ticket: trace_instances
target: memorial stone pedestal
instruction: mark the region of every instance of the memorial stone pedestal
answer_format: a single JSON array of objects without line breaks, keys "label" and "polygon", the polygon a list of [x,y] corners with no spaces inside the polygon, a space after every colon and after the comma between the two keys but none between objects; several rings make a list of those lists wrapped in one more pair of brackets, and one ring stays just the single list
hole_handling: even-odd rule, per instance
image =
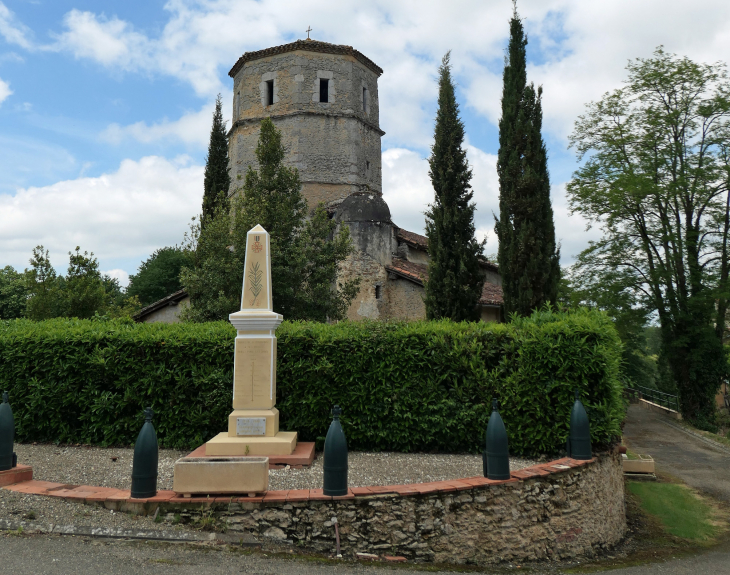
[{"label": "memorial stone pedestal", "polygon": [[233,410],[228,418],[227,431],[221,433],[175,464],[174,491],[188,495],[195,493],[220,493],[259,492],[268,489],[268,466],[295,465],[310,465],[314,456],[314,443],[297,444],[297,432],[279,431],[279,413],[276,407],[276,360],[277,342],[275,331],[284,318],[272,310],[271,268],[269,234],[258,224],[247,235],[241,304],[241,310],[230,315],[229,319],[238,332],[235,341],[233,391]]},{"label": "memorial stone pedestal", "polygon": [[234,360],[233,410],[228,419],[228,430],[211,439],[206,445],[206,455],[236,456],[249,455],[291,455],[297,446],[297,432],[279,431],[279,411],[275,408],[276,398],[276,358],[277,342],[275,331],[284,318],[273,311],[271,285],[271,266],[269,234],[258,224],[247,235],[241,304],[241,310],[230,315],[229,319],[237,331]]}]

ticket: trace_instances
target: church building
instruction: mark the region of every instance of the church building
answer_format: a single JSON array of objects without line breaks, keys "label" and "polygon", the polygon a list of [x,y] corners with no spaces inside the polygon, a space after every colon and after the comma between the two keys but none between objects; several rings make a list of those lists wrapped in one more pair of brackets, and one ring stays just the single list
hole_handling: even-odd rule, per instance
[{"label": "church building", "polygon": [[[321,201],[338,224],[349,227],[356,251],[341,268],[342,278],[361,277],[361,289],[348,311],[348,319],[424,319],[425,311],[423,282],[427,277],[428,252],[426,237],[400,228],[392,221],[390,211],[382,196],[381,138],[384,134],[379,125],[378,79],[384,70],[353,47],[306,39],[258,51],[244,53],[229,72],[234,82],[232,125],[228,135],[232,182],[231,195],[239,188],[249,166],[257,167],[255,155],[261,120],[269,116],[282,134],[286,164],[299,170],[303,194],[312,209]],[[497,266],[485,259],[481,264],[486,279],[480,303],[482,321],[500,321],[502,301],[501,280]]]}]

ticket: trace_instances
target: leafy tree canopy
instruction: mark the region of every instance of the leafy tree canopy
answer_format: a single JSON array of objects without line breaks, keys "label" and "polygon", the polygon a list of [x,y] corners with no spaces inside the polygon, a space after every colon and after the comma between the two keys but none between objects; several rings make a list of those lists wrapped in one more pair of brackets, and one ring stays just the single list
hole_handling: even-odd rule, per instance
[{"label": "leafy tree canopy", "polygon": [[16,271],[11,265],[0,269],[0,319],[13,319],[25,316],[27,296],[25,283],[23,274]]},{"label": "leafy tree canopy", "polygon": [[627,294],[634,302],[632,306],[657,315],[661,328],[663,353],[677,387],[683,415],[701,425],[711,425],[714,410],[713,397],[722,379],[728,376],[726,355],[722,343],[728,299],[728,233],[730,229],[730,89],[725,64],[698,64],[685,57],[668,54],[660,46],[651,58],[629,62],[626,86],[606,94],[601,100],[589,104],[577,121],[570,142],[584,162],[568,185],[570,207],[602,230],[602,238],[580,254],[575,268],[579,273],[597,278],[604,290]]},{"label": "leafy tree canopy", "polygon": [[183,312],[183,318],[192,321],[206,321],[226,319],[229,314],[240,309],[240,301],[247,232],[258,223],[270,233],[274,309],[288,320],[303,319],[321,321],[342,319],[358,291],[359,280],[337,282],[338,266],[354,251],[348,228],[336,229],[336,223],[329,219],[323,205],[319,205],[307,219],[307,203],[301,194],[301,184],[297,170],[283,166],[284,153],[280,133],[269,118],[261,121],[261,131],[256,153],[259,169],[248,168],[243,188],[233,197],[230,211],[221,205],[205,226],[193,225],[186,244],[194,255],[193,263],[181,271],[182,282],[191,297],[191,306]]},{"label": "leafy tree canopy", "polygon": [[25,316],[33,320],[42,320],[59,317],[73,317],[84,319],[100,316],[111,317],[130,317],[141,307],[136,297],[127,297],[119,285],[118,280],[100,273],[98,263],[93,253],[81,252],[77,245],[75,252],[69,252],[69,265],[66,277],[57,275],[50,261],[48,250],[40,245],[33,249],[30,265],[23,274],[27,300]]},{"label": "leafy tree canopy", "polygon": [[179,247],[165,247],[157,250],[146,260],[140,264],[137,274],[130,276],[127,292],[127,296],[137,296],[141,304],[145,306],[155,302],[181,289],[180,271],[185,265],[189,265],[192,255]]}]

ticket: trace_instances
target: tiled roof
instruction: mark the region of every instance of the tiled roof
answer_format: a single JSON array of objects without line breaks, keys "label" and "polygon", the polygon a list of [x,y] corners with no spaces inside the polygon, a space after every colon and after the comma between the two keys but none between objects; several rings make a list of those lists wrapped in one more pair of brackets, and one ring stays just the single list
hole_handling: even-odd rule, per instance
[{"label": "tiled roof", "polygon": [[[390,266],[385,266],[386,271],[390,272],[419,285],[423,285],[424,280],[428,280],[428,267],[424,264],[419,264],[399,258],[393,258],[392,262]],[[482,294],[478,304],[483,305],[503,305],[503,295],[501,286],[487,282],[485,282],[482,290]]]},{"label": "tiled roof", "polygon": [[[425,251],[427,252],[428,240],[425,236],[398,228],[397,231],[397,238],[413,248]],[[494,263],[482,257],[479,263],[483,268],[498,272],[498,266]]]},{"label": "tiled roof", "polygon": [[479,301],[480,305],[503,305],[503,294],[501,286],[496,285],[485,281],[482,291],[481,297]]},{"label": "tiled roof", "polygon": [[408,231],[398,228],[397,233],[397,238],[403,241],[407,244],[418,249],[427,250],[428,241],[427,237]]},{"label": "tiled roof", "polygon": [[133,319],[138,322],[142,321],[147,316],[155,311],[156,311],[171,304],[176,304],[188,296],[187,291],[183,288],[143,308],[135,314],[134,313]]},{"label": "tiled roof", "polygon": [[423,286],[423,279],[428,279],[428,270],[426,264],[419,264],[405,260],[401,258],[393,258],[390,266],[385,266],[386,271],[390,272]]},{"label": "tiled roof", "polygon": [[299,50],[331,54],[339,54],[348,55],[353,57],[362,64],[380,76],[384,71],[372,61],[357,50],[350,46],[333,44],[325,42],[308,39],[306,40],[300,40],[290,43],[257,51],[244,53],[238,60],[229,72],[229,77],[234,77],[246,62],[264,58],[271,56]]}]

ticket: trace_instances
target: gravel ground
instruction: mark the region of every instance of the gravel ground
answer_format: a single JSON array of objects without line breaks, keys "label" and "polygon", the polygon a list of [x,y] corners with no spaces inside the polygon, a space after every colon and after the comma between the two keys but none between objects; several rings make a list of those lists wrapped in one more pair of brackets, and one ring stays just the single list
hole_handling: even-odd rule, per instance
[{"label": "gravel ground", "polygon": [[[15,448],[19,462],[33,467],[34,479],[70,484],[101,486],[123,489],[130,489],[133,455],[133,448],[105,448],[86,446],[69,446],[16,444]],[[482,474],[482,461],[480,455],[466,454],[437,454],[381,452],[377,453],[361,452],[349,452],[349,483],[351,487],[373,485],[388,485],[427,482],[477,476]],[[321,488],[323,480],[323,459],[320,452],[310,468],[270,470],[269,485],[270,490]],[[189,452],[161,449],[159,453],[158,480],[158,489],[172,489],[174,465],[175,461]],[[513,471],[535,464],[533,460],[510,458],[510,466]]]},{"label": "gravel ground", "polygon": [[[428,482],[479,476],[483,474],[481,455],[465,454],[436,454],[381,452],[377,453],[361,452],[350,452],[348,460],[348,480],[350,487],[356,487],[372,485],[390,485]],[[269,470],[269,486],[270,490],[321,488],[323,481],[323,459],[320,453],[309,468]],[[517,458],[510,458],[510,469],[515,470],[534,465],[535,461]]]},{"label": "gravel ground", "polygon": [[[124,489],[130,489],[133,455],[133,449],[97,447],[15,444],[19,463],[32,465],[35,479],[68,484],[103,486]],[[482,475],[481,457],[477,455],[422,454],[349,452],[349,486],[386,485],[436,481]],[[24,520],[44,523],[137,529],[160,529],[164,526],[154,523],[151,517],[137,517],[127,514],[114,512],[101,507],[63,501],[55,498],[16,493],[0,489],[0,518],[19,521]],[[323,480],[322,456],[318,454],[311,468],[270,470],[269,485],[270,490],[321,488]],[[159,453],[158,489],[172,489],[174,462],[189,452],[163,449]],[[532,460],[510,458],[511,469],[515,470],[534,464]],[[184,530],[190,527],[165,523],[164,528]]]}]

